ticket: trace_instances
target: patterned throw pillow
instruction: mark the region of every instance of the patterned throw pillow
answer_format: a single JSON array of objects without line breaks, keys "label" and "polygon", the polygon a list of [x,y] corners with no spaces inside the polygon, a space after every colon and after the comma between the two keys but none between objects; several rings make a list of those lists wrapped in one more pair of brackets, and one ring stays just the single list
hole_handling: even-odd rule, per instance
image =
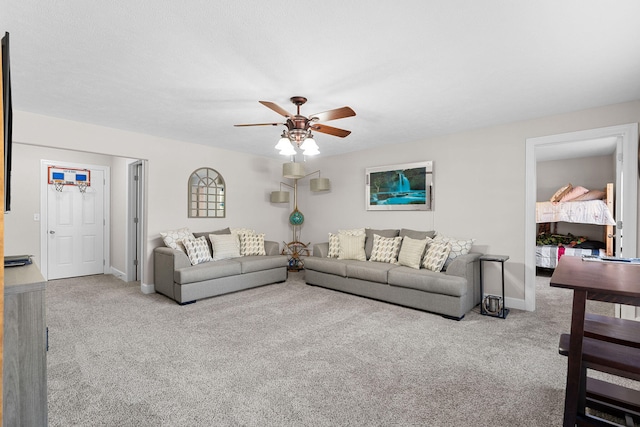
[{"label": "patterned throw pillow", "polygon": [[187,227],[176,230],[172,230],[167,232],[161,232],[160,234],[166,246],[173,249],[179,250],[186,253],[182,240],[186,238],[196,239]]},{"label": "patterned throw pillow", "polygon": [[434,239],[435,241],[442,242],[451,243],[451,251],[445,263],[445,267],[449,265],[455,258],[461,255],[468,254],[475,240],[476,239],[459,239],[443,236],[438,234]]},{"label": "patterned throw pillow", "polygon": [[364,248],[365,238],[364,232],[363,234],[354,236],[345,234],[339,234],[339,241],[340,246],[338,259],[351,259],[363,261],[366,261],[366,256]]},{"label": "patterned throw pillow", "polygon": [[339,254],[340,245],[339,238],[339,234],[329,233],[329,243],[328,258],[337,258]]},{"label": "patterned throw pillow", "polygon": [[433,241],[429,246],[423,262],[423,267],[429,270],[436,272],[440,272],[442,269],[448,257],[451,250],[451,245],[447,242],[443,242]]},{"label": "patterned throw pillow", "polygon": [[420,268],[424,252],[427,244],[433,240],[427,236],[425,239],[415,239],[405,236],[402,241],[401,248],[398,257],[398,264],[416,269]]},{"label": "patterned throw pillow", "polygon": [[401,244],[402,244],[402,237],[383,237],[377,234],[373,234],[373,247],[369,261],[383,262],[388,263],[397,263],[397,259]]},{"label": "patterned throw pillow", "polygon": [[209,247],[205,237],[203,236],[196,239],[184,239],[183,241],[187,254],[192,265],[196,265],[205,262],[211,261],[211,255],[209,251]]},{"label": "patterned throw pillow", "polygon": [[266,255],[264,244],[264,240],[265,234],[264,233],[260,234],[240,234],[240,252],[241,256]]},{"label": "patterned throw pillow", "polygon": [[209,238],[211,242],[213,250],[213,260],[215,261],[232,258],[240,257],[240,248],[238,236],[234,234],[218,235],[210,234]]}]

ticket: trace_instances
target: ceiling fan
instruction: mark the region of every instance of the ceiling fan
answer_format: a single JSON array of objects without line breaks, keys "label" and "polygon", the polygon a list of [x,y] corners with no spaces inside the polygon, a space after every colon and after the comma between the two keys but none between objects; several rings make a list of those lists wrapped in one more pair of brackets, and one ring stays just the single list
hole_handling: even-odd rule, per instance
[{"label": "ceiling fan", "polygon": [[[259,101],[260,103],[286,118],[285,123],[267,123],[245,124],[236,124],[235,127],[256,126],[273,126],[284,125],[288,129],[284,131],[281,139],[276,148],[283,149],[282,140],[287,139],[292,143],[299,147],[305,149],[305,141],[312,143],[307,145],[310,151],[305,150],[305,154],[317,154],[319,151],[310,131],[315,131],[343,138],[349,135],[350,131],[322,124],[317,122],[334,120],[349,117],[357,115],[351,108],[347,106],[330,110],[324,112],[313,114],[307,117],[300,114],[300,106],[307,102],[307,98],[300,96],[295,96],[290,98],[291,102],[297,106],[297,110],[296,114],[292,114],[275,103],[267,101]],[[292,154],[290,150],[286,150],[280,154]]]}]

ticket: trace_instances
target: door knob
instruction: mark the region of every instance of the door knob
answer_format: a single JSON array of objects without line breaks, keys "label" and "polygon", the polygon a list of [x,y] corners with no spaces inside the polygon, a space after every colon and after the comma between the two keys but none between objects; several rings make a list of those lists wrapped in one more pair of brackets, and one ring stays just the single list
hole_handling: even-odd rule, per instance
[{"label": "door knob", "polygon": [[55,234],[55,231],[51,230],[48,232],[51,234]]}]

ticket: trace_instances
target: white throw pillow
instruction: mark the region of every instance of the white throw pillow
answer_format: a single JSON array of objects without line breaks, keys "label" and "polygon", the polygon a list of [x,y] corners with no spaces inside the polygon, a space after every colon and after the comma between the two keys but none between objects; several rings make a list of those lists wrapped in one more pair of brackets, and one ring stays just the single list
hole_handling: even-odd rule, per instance
[{"label": "white throw pillow", "polygon": [[423,267],[429,270],[436,272],[440,272],[442,269],[447,259],[451,249],[451,246],[449,242],[433,241],[429,246],[423,262]]},{"label": "white throw pillow", "polygon": [[187,227],[179,229],[160,233],[160,234],[166,246],[173,249],[179,250],[186,253],[182,240],[186,238],[196,239]]},{"label": "white throw pillow", "polygon": [[337,234],[333,233],[329,233],[329,245],[328,258],[339,258],[340,246],[339,235],[343,234],[344,235],[354,236],[365,235],[365,228],[358,228],[356,229],[350,229],[338,230]]},{"label": "white throw pillow", "polygon": [[266,255],[264,244],[264,240],[265,234],[240,234],[240,252],[241,256],[262,255]]},{"label": "white throw pillow", "polygon": [[355,229],[350,229],[338,230],[338,234],[343,234],[355,236],[361,235],[365,235],[365,228],[357,228]]},{"label": "white throw pillow", "polygon": [[183,239],[183,243],[185,247],[187,254],[192,265],[196,265],[205,262],[211,261],[211,255],[209,251],[209,247],[205,237],[202,236],[196,239]]},{"label": "white throw pillow", "polygon": [[244,234],[255,234],[255,230],[250,229],[246,228],[230,228],[230,232],[233,234],[239,235]]},{"label": "white throw pillow", "polygon": [[339,234],[340,247],[338,259],[352,259],[357,260],[366,261],[366,256],[364,248],[365,240],[365,233],[356,236],[344,234]]},{"label": "white throw pillow", "polygon": [[448,266],[457,256],[468,254],[475,240],[476,239],[459,239],[448,237],[441,235],[437,235],[434,239],[435,241],[451,243],[451,250],[447,259],[445,263],[445,267]]},{"label": "white throw pillow", "polygon": [[415,239],[405,236],[403,239],[398,258],[398,264],[416,269],[420,268],[425,249],[428,243],[432,241],[432,238],[419,239]]},{"label": "white throw pillow", "polygon": [[402,237],[383,237],[377,234],[373,234],[373,246],[371,254],[370,261],[390,263],[397,263],[398,254],[402,243]]},{"label": "white throw pillow", "polygon": [[238,235],[234,234],[216,235],[210,233],[209,238],[212,244],[213,252],[213,260],[215,261],[232,258],[240,257],[240,249]]}]

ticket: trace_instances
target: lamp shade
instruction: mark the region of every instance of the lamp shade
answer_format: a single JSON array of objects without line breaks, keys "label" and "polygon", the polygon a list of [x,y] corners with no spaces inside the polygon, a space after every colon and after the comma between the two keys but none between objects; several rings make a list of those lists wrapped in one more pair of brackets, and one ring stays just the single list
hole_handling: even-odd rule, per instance
[{"label": "lamp shade", "polygon": [[288,203],[289,199],[290,193],[286,191],[273,191],[272,193],[271,191],[270,199],[271,203]]},{"label": "lamp shade", "polygon": [[313,192],[326,191],[330,190],[330,180],[327,178],[315,178],[310,180],[310,190]]},{"label": "lamp shade", "polygon": [[283,177],[293,179],[297,179],[305,177],[305,173],[304,164],[300,163],[293,162],[283,163]]},{"label": "lamp shade", "polygon": [[296,151],[289,141],[286,141],[286,145],[285,145],[280,149],[279,154],[282,155],[288,156],[292,156],[296,154]]}]

